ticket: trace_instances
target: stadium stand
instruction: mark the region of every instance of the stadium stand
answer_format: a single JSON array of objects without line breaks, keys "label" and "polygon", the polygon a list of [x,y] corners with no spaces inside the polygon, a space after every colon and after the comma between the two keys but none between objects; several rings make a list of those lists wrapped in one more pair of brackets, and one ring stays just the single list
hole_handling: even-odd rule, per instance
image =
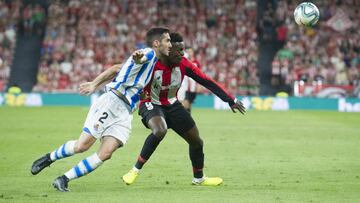
[{"label": "stadium stand", "polygon": [[12,61],[13,53],[14,48],[16,39],[16,25],[19,18],[20,1],[0,1],[0,92],[4,90],[10,75],[10,66]]},{"label": "stadium stand", "polygon": [[[259,81],[257,69],[258,38],[256,25],[257,19],[256,1],[241,0],[237,1],[225,0],[207,1],[185,0],[134,1],[100,0],[88,1],[70,0],[68,1],[54,1],[49,8],[46,34],[41,52],[42,56],[38,74],[38,82],[33,90],[40,92],[62,91],[69,92],[77,91],[78,84],[92,79],[112,64],[120,62],[128,56],[136,48],[141,48],[145,46],[143,40],[144,30],[156,25],[164,25],[183,34],[185,38],[187,46],[191,46],[195,51],[197,60],[201,63],[204,72],[223,84],[235,94],[250,95],[259,95]],[[352,85],[358,85],[360,76],[360,37],[358,30],[360,19],[360,12],[349,7],[360,8],[360,2],[353,0],[345,1],[315,1],[320,10],[321,20],[315,28],[304,29],[296,25],[293,19],[293,11],[296,5],[296,1],[279,1],[278,7],[272,19],[277,28],[277,40],[284,45],[275,58],[272,70],[273,78],[272,82],[275,87],[279,82],[291,87],[295,81],[302,80],[307,83],[320,80],[325,84]],[[4,89],[8,79],[15,39],[16,25],[20,1],[0,1],[0,91]],[[305,52],[310,54],[301,54]]]}]

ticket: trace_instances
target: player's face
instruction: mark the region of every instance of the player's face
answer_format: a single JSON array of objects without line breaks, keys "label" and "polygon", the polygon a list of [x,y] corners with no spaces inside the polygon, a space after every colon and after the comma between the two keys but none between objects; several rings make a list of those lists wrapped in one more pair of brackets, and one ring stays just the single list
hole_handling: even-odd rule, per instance
[{"label": "player's face", "polygon": [[170,49],[172,46],[170,42],[170,38],[169,33],[164,33],[161,39],[160,44],[158,48],[159,52],[164,55],[169,56]]},{"label": "player's face", "polygon": [[172,64],[176,64],[180,63],[181,60],[184,55],[184,43],[176,42],[178,43],[173,43],[171,48],[170,51],[169,55],[169,59]]}]

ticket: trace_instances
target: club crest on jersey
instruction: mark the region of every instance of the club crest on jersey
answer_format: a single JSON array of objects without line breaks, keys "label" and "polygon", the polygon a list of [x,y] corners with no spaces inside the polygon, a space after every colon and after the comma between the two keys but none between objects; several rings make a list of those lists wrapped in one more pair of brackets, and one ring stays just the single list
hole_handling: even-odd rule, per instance
[{"label": "club crest on jersey", "polygon": [[98,131],[100,124],[98,123],[94,125],[94,130],[97,131]]},{"label": "club crest on jersey", "polygon": [[172,69],[170,77],[170,84],[168,85],[163,85],[163,70],[159,70],[155,71],[154,76],[155,80],[153,84],[153,88],[162,90],[166,90],[170,89],[179,88],[181,84],[181,72],[179,67],[176,67]]}]

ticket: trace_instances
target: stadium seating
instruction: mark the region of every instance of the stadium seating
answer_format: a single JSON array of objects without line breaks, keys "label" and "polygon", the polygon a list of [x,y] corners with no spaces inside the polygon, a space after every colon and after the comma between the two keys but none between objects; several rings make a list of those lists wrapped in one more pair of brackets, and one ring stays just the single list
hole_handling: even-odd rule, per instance
[{"label": "stadium seating", "polygon": [[[38,84],[34,87],[34,91],[67,91],[72,92],[77,91],[78,84],[92,79],[101,72],[115,63],[122,62],[134,49],[144,47],[144,30],[156,25],[164,25],[183,34],[186,41],[186,46],[191,46],[195,50],[197,59],[202,65],[202,69],[205,73],[222,83],[235,94],[252,95],[258,95],[259,80],[256,67],[258,46],[257,42],[256,21],[256,1],[241,0],[237,1],[226,0],[206,1],[185,0],[173,1],[133,1],[99,0],[89,1],[71,0],[69,1],[55,1],[49,8],[47,31],[43,44],[41,61],[38,74]],[[285,1],[280,1],[274,20],[280,24],[277,30],[278,40],[286,41],[283,49],[279,51],[273,63],[273,74],[281,74],[286,84],[291,85],[297,80],[303,80],[309,82],[320,78],[326,84],[333,84],[356,85],[360,75],[360,37],[357,33],[360,20],[360,14],[353,9],[355,3],[359,8],[359,1],[347,1],[340,5],[333,1],[318,1],[318,5],[321,15],[321,22],[313,29],[305,29],[296,25],[293,19],[293,12],[296,2],[290,4]],[[14,44],[15,23],[18,17],[19,0],[8,4],[1,1],[0,6],[0,84],[5,84],[8,78]],[[340,19],[347,27],[337,28],[334,18],[341,9],[347,11]]]}]

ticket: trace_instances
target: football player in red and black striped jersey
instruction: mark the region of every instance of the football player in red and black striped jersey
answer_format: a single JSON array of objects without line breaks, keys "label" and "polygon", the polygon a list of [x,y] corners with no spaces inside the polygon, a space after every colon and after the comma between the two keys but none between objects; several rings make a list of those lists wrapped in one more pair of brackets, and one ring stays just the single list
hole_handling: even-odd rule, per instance
[{"label": "football player in red and black striped jersey", "polygon": [[192,183],[196,185],[218,185],[222,183],[222,179],[217,177],[213,178],[208,177],[204,177],[203,172],[204,163],[203,142],[199,135],[198,129],[193,119],[190,114],[177,99],[177,92],[185,75],[190,77],[200,84],[207,88],[224,101],[228,103],[234,113],[238,110],[241,114],[245,114],[245,108],[242,103],[229,93],[216,82],[207,76],[189,60],[184,57],[184,43],[181,35],[177,33],[173,33],[170,35],[172,47],[168,57],[158,61],[155,65],[151,81],[144,89],[142,94],[142,98],[140,102],[139,113],[142,117],[143,124],[153,131],[146,139],[135,166],[129,172],[122,177],[126,184],[132,184],[135,180],[144,164],[150,157],[166,134],[168,127],[172,129],[189,143],[189,153],[193,168],[193,173],[194,177]]}]

